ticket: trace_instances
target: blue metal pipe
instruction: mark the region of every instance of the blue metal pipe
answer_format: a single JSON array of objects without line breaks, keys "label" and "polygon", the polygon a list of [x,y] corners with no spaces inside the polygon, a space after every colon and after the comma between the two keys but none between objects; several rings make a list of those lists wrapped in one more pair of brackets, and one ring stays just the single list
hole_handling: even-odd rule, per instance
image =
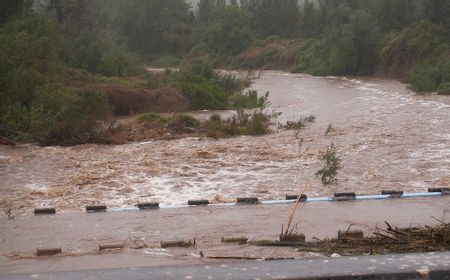
[{"label": "blue metal pipe", "polygon": [[[442,192],[422,192],[418,193],[406,193],[397,198],[408,198],[429,197],[442,196]],[[356,200],[376,200],[387,199],[391,197],[391,195],[365,195],[363,196],[356,196]],[[260,205],[261,204],[266,205],[275,205],[288,204],[295,203],[296,200],[269,200],[265,201],[261,201]],[[307,200],[301,202],[332,202],[334,198],[330,197],[319,197],[317,198],[307,198]],[[128,208],[111,208],[106,211],[110,212],[116,212],[135,211],[140,209],[136,207],[132,207]],[[161,209],[173,209],[195,207],[199,206],[192,206],[185,204],[187,205],[170,205],[160,206]],[[206,205],[203,207],[208,207],[212,206],[217,207],[224,207],[237,206],[238,203],[234,202],[230,203],[212,204]]]}]

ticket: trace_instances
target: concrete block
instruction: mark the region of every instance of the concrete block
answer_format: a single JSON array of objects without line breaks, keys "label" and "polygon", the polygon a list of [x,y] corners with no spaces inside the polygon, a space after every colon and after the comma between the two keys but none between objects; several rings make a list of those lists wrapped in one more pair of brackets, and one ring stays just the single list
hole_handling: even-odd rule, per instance
[{"label": "concrete block", "polygon": [[404,194],[404,192],[400,190],[382,190],[382,195],[400,195],[400,196]]},{"label": "concrete block", "polygon": [[333,199],[335,201],[341,201],[356,200],[356,194],[353,192],[346,192],[342,193],[335,193]]},{"label": "concrete block", "polygon": [[191,242],[181,241],[161,241],[161,248],[178,247],[190,247],[192,245]]},{"label": "concrete block", "polygon": [[207,205],[209,204],[209,200],[188,200],[188,205],[194,206]]},{"label": "concrete block", "polygon": [[37,248],[36,256],[50,256],[60,254],[62,253],[62,249],[60,248]]},{"label": "concrete block", "polygon": [[86,206],[86,212],[91,213],[102,212],[106,212],[107,208],[107,206],[105,205],[89,205],[91,206]]},{"label": "concrete block", "polygon": [[359,230],[348,230],[350,231],[344,230],[339,230],[338,233],[338,239],[360,239],[364,238],[364,234],[363,231]]},{"label": "concrete block", "polygon": [[222,237],[221,242],[224,243],[237,243],[242,244],[246,243],[248,239],[245,237]]},{"label": "concrete block", "polygon": [[[286,195],[286,200],[296,200],[298,197],[298,195]],[[302,194],[301,197],[301,201],[305,201],[307,200],[307,196],[306,194]]]},{"label": "concrete block", "polygon": [[137,205],[138,208],[142,210],[151,209],[158,209],[159,207],[159,203],[157,202],[139,202]]},{"label": "concrete block", "polygon": [[56,214],[56,212],[55,208],[49,207],[47,208],[35,208],[34,211],[34,215],[49,215]]},{"label": "concrete block", "polygon": [[124,244],[122,243],[118,243],[114,244],[99,244],[99,249],[100,251],[109,250],[115,250],[122,249],[124,248]]},{"label": "concrete block", "polygon": [[449,188],[441,187],[437,188],[428,188],[428,192],[435,192],[448,193],[450,190]]},{"label": "concrete block", "polygon": [[238,197],[237,199],[237,203],[244,204],[255,204],[259,203],[259,199],[256,197]]}]

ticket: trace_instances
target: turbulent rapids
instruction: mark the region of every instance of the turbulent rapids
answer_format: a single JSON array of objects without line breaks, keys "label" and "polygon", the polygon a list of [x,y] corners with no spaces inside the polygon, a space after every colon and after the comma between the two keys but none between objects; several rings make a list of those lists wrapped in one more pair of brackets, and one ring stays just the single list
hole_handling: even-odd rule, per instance
[{"label": "turbulent rapids", "polygon": [[[336,191],[354,191],[360,194],[372,194],[384,189],[400,189],[406,192],[423,191],[430,187],[448,187],[450,183],[450,127],[447,122],[450,116],[450,100],[442,96],[417,96],[397,81],[373,78],[313,77],[308,75],[266,71],[250,86],[262,93],[269,91],[271,104],[267,110],[275,110],[282,113],[278,121],[294,120],[303,115],[316,115],[316,122],[298,134],[293,131],[275,131],[267,136],[253,137],[248,136],[220,140],[192,138],[167,141],[153,141],[114,146],[98,145],[85,145],[70,147],[40,147],[32,145],[13,147],[0,147],[0,196],[5,200],[11,201],[14,208],[22,213],[34,207],[51,205],[63,210],[76,210],[89,203],[101,202],[111,207],[123,207],[135,205],[138,200],[154,200],[166,205],[185,203],[188,199],[203,198],[218,202],[226,202],[238,196],[250,195],[265,199],[278,199],[289,193],[297,192],[305,182],[312,182],[308,192],[310,196],[329,195]],[[316,155],[332,142],[339,147],[342,159],[343,168],[339,173],[337,186],[323,186],[314,174],[321,167]],[[323,135],[330,123],[334,128],[333,132]],[[192,113],[200,118],[205,112]]]}]

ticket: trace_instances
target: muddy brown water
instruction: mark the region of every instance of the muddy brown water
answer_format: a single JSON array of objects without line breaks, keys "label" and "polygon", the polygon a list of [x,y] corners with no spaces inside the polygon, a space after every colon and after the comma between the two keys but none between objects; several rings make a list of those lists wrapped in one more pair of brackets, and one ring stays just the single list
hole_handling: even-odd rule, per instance
[{"label": "muddy brown water", "polygon": [[[154,200],[166,204],[183,204],[189,199],[203,198],[218,202],[229,201],[239,196],[257,196],[261,199],[277,199],[298,191],[305,182],[310,182],[309,196],[329,195],[336,191],[354,191],[359,194],[373,194],[385,189],[400,189],[407,192],[424,191],[429,187],[448,187],[450,183],[450,98],[443,96],[417,96],[397,81],[373,78],[318,77],[272,71],[266,71],[250,86],[262,93],[270,91],[271,107],[267,110],[276,110],[282,113],[278,121],[294,120],[302,115],[311,114],[316,115],[316,122],[296,136],[294,131],[276,131],[272,134],[259,137],[240,137],[220,140],[191,138],[169,141],[153,141],[114,146],[86,145],[71,147],[40,147],[32,145],[13,147],[0,146],[0,196],[12,202],[15,213],[24,213],[35,207],[44,206],[54,206],[61,210],[82,209],[85,205],[100,202],[112,207],[134,206],[138,200],[145,201]],[[323,186],[314,174],[321,167],[317,157],[318,151],[325,149],[332,141],[340,148],[343,166],[339,174],[339,183],[335,186]],[[325,137],[324,132],[330,123],[336,130]],[[304,139],[300,148],[298,136]],[[198,112],[197,116],[205,116],[206,112]]]},{"label": "muddy brown water", "polygon": [[[225,258],[236,258],[240,262],[243,258],[256,259],[285,258],[311,258],[324,257],[320,253],[298,252],[292,247],[260,247],[248,245],[224,244],[220,241],[222,237],[246,237],[250,240],[276,240],[281,230],[281,224],[285,224],[292,204],[272,205],[263,205],[219,206],[207,206],[139,211],[92,213],[71,212],[47,216],[38,216],[24,215],[8,221],[5,216],[0,215],[0,272],[26,272],[35,273],[47,271],[65,271],[108,268],[192,264],[208,264],[212,262],[224,262],[233,261]],[[384,221],[389,221],[393,227],[406,227],[438,224],[437,219],[448,219],[448,212],[450,205],[448,197],[413,198],[339,202],[308,202],[301,205],[294,219],[293,229],[304,234],[308,240],[336,237],[338,230],[355,229],[362,230],[367,234],[372,234],[377,226],[385,228]],[[196,239],[196,246],[189,248],[160,248],[159,242],[170,240],[192,240]],[[63,249],[63,254],[55,257],[35,257],[37,247],[47,248],[58,247]],[[125,249],[100,253],[98,249],[99,244],[116,244],[125,243]],[[133,242],[127,242],[130,238],[140,240],[147,244],[147,248],[133,249]]]}]

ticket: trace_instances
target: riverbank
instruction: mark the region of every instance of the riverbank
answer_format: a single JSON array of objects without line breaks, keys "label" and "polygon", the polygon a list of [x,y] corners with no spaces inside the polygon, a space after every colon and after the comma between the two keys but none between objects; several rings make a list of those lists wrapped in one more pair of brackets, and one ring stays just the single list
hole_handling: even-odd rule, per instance
[{"label": "riverbank", "polygon": [[[362,194],[378,193],[383,189],[398,189],[407,192],[420,192],[432,187],[450,187],[449,149],[447,144],[450,131],[447,122],[450,112],[450,100],[444,96],[422,96],[414,94],[397,81],[374,78],[361,79],[334,77],[318,77],[274,71],[263,71],[260,78],[254,81],[250,88],[263,92],[270,91],[268,111],[275,110],[282,113],[276,121],[283,123],[312,113],[316,118],[309,128],[300,132],[274,129],[274,133],[260,136],[243,136],[221,139],[190,137],[167,141],[153,141],[130,143],[122,145],[102,145],[92,144],[69,147],[42,147],[31,145],[22,145],[15,147],[0,146],[0,195],[14,203],[16,213],[22,213],[35,207],[49,205],[69,210],[100,201],[114,207],[133,206],[140,198],[150,198],[164,204],[180,204],[201,194],[203,198],[213,201],[232,199],[239,196],[257,196],[264,200],[282,197],[288,193],[297,193],[300,185],[311,182],[308,194],[312,196],[326,196],[338,191],[353,191]],[[338,173],[338,185],[324,186],[314,174],[322,167],[316,156],[332,142],[339,148],[343,167]],[[200,111],[191,114],[196,118],[206,120],[209,113]],[[334,131],[324,135],[331,122]]]}]

